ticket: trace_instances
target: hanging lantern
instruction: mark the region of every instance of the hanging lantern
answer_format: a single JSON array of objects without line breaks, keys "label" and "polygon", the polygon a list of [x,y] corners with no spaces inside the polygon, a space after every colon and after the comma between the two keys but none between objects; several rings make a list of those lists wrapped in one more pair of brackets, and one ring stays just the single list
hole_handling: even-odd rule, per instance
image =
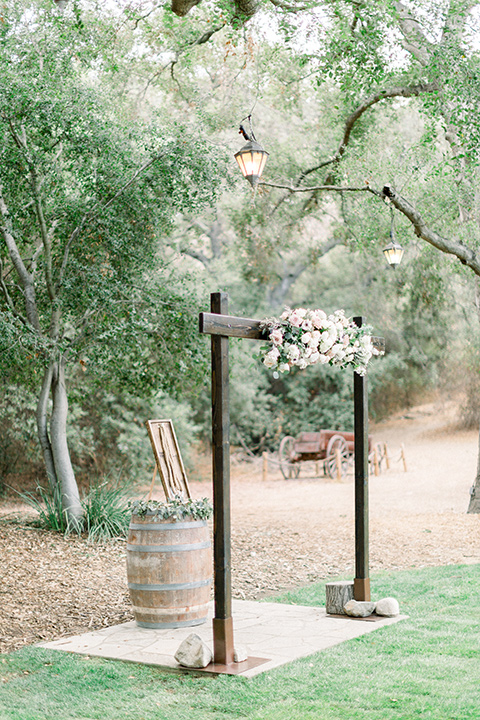
[{"label": "hanging lantern", "polygon": [[404,249],[402,247],[395,239],[393,232],[390,232],[391,241],[383,250],[387,263],[395,269],[400,263],[402,259],[404,253]]},{"label": "hanging lantern", "polygon": [[254,189],[262,174],[269,153],[265,151],[261,145],[256,140],[253,131],[247,133],[243,125],[240,125],[240,132],[248,142],[234,155],[244,177],[249,181]]}]

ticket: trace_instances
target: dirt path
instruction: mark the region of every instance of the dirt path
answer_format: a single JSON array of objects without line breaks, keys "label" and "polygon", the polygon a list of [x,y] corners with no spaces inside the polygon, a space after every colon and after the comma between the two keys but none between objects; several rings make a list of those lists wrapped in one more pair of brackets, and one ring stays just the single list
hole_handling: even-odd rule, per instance
[{"label": "dirt path", "polygon": [[[452,431],[454,407],[426,405],[373,428],[374,439],[387,442],[393,460],[391,469],[370,480],[370,563],[372,571],[447,564],[480,562],[480,516],[465,515],[470,487],[475,474],[478,438],[475,432]],[[303,468],[299,479],[285,481],[274,465],[266,481],[262,481],[261,464],[240,463],[232,467],[232,556],[234,597],[253,599],[329,576],[354,575],[354,513],[353,477],[349,475],[341,484],[325,478],[310,478]],[[7,651],[28,643],[121,622],[132,618],[126,587],[124,542],[117,542],[105,547],[92,546],[79,539],[66,539],[26,527],[0,523],[0,650]],[[192,482],[193,495],[200,496],[210,495],[210,482]],[[401,442],[405,445],[408,472],[404,472],[399,456]]]}]

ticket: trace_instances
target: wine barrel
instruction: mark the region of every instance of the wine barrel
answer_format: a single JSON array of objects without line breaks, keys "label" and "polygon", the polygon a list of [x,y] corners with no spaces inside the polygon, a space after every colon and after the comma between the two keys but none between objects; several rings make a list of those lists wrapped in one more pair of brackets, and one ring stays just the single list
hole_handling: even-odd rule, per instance
[{"label": "wine barrel", "polygon": [[137,625],[148,628],[170,628],[187,627],[202,624],[206,620],[212,580],[212,560],[210,536],[206,520],[194,520],[188,517],[181,520],[161,519],[149,513],[145,515],[132,515],[127,542],[127,577],[130,596]]}]

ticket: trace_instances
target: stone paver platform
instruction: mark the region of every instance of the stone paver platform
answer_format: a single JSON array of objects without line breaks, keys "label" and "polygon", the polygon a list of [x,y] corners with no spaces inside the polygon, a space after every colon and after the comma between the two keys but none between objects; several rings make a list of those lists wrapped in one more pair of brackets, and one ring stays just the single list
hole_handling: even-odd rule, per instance
[{"label": "stone paver platform", "polygon": [[[245,646],[252,661],[231,665],[230,674],[237,674],[248,678],[300,658],[308,656],[348,640],[355,638],[405,619],[403,615],[392,618],[355,619],[341,616],[327,616],[324,608],[234,600],[233,605],[234,635],[236,647]],[[40,644],[45,648],[157,666],[166,670],[185,671],[174,659],[174,655],[180,644],[192,632],[197,634],[213,649],[212,618],[213,608],[211,603],[206,624],[190,628],[168,629],[148,629],[137,627],[134,621],[77,636]],[[220,667],[209,666],[207,672],[230,672]]]}]

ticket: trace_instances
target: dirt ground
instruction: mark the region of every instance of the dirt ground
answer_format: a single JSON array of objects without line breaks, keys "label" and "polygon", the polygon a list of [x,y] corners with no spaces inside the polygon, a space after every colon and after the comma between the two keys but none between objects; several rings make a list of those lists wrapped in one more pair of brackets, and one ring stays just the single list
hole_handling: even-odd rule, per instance
[{"label": "dirt ground", "polygon": [[[465,514],[476,468],[478,433],[455,430],[455,405],[427,404],[371,428],[374,440],[387,443],[392,467],[370,478],[370,563],[371,571],[480,562],[480,516]],[[354,494],[352,473],[340,482],[314,475],[315,465],[303,466],[298,480],[284,480],[272,456],[267,479],[262,479],[262,461],[247,462],[232,458],[232,557],[234,598],[254,599],[337,575],[354,577]],[[6,652],[28,644],[123,622],[132,618],[126,583],[124,541],[116,541],[105,546],[93,545],[79,538],[66,539],[34,528],[22,522],[22,508],[7,505],[1,508],[0,535],[0,652]],[[211,496],[211,482],[207,479],[190,484],[194,497]],[[404,444],[407,472],[400,457],[400,445]]]}]

